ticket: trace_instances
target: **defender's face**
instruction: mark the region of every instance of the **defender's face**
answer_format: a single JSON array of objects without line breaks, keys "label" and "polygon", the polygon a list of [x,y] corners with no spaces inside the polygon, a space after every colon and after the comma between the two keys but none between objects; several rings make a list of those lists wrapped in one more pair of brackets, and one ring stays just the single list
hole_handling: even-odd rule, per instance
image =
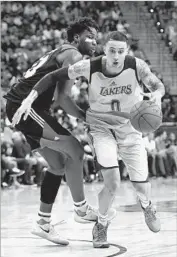
[{"label": "defender's face", "polygon": [[107,63],[110,67],[114,68],[118,68],[122,66],[124,63],[125,58],[128,53],[128,46],[126,42],[113,40],[110,40],[106,43],[105,48],[105,52],[107,59]]},{"label": "defender's face", "polygon": [[97,32],[95,28],[91,28],[90,26],[89,30],[85,30],[81,35],[80,33],[79,48],[79,52],[80,50],[81,54],[86,55],[93,56],[94,52],[95,52],[97,43],[96,42],[97,36]]}]

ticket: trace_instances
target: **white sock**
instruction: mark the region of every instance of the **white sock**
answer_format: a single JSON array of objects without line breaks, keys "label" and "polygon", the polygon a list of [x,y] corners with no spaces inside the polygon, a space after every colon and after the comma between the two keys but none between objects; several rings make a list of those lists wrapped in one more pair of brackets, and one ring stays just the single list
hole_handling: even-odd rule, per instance
[{"label": "white sock", "polygon": [[98,212],[98,223],[100,223],[104,226],[106,226],[108,222],[108,214],[104,215],[103,215]]},{"label": "white sock", "polygon": [[141,204],[144,209],[150,205],[150,201],[141,201]]},{"label": "white sock", "polygon": [[39,211],[38,214],[38,221],[43,220],[47,223],[49,223],[51,220],[51,213],[47,213]]},{"label": "white sock", "polygon": [[138,196],[142,206],[144,208],[148,207],[150,203],[149,199],[143,194],[138,192]]},{"label": "white sock", "polygon": [[74,202],[74,207],[76,211],[78,210],[82,212],[86,212],[88,205],[86,200],[84,199],[83,201],[79,202]]},{"label": "white sock", "polygon": [[150,202],[150,200],[149,200],[151,197],[151,185],[148,181],[148,183],[144,183],[144,188],[140,189],[142,190],[137,190],[137,194],[141,203],[142,207],[145,208],[149,206]]}]

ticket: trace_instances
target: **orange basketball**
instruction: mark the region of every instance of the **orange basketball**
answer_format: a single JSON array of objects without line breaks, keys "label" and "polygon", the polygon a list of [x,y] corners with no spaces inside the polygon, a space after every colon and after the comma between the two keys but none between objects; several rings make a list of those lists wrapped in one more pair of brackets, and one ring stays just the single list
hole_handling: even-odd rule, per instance
[{"label": "orange basketball", "polygon": [[149,133],[154,131],[157,129],[158,129],[162,122],[162,112],[160,107],[154,102],[148,100],[144,100],[135,104],[132,108],[130,114],[130,120],[133,127],[138,131],[142,133]]}]

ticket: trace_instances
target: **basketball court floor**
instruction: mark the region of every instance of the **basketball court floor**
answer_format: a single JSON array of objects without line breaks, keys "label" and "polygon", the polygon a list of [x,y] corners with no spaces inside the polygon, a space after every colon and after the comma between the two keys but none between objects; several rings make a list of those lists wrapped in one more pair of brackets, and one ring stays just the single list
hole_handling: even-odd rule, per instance
[{"label": "basketball court floor", "polygon": [[[36,237],[30,233],[31,227],[33,222],[36,218],[39,205],[39,189],[35,186],[25,186],[19,189],[8,189],[2,190],[1,197],[1,256],[6,257],[72,257],[111,257],[115,256],[130,257],[176,257],[177,253],[177,234],[176,229],[177,205],[176,201],[177,195],[177,179],[170,178],[166,179],[159,178],[152,180],[152,201],[156,204],[159,215],[161,219],[162,227],[161,232],[156,234],[149,231],[145,224],[143,214],[139,206],[136,202],[136,198],[135,193],[129,181],[122,182],[120,191],[116,198],[114,205],[118,212],[116,217],[112,222],[109,228],[108,239],[111,244],[110,249],[92,249],[92,238],[91,234],[93,223],[89,224],[79,224],[73,221],[73,208],[72,201],[68,187],[63,184],[57,197],[53,212],[53,221],[56,225],[57,231],[70,240],[70,245],[66,247],[55,245],[43,239]],[[85,185],[86,196],[90,204],[97,207],[97,194],[102,187],[102,183],[94,183]]]}]

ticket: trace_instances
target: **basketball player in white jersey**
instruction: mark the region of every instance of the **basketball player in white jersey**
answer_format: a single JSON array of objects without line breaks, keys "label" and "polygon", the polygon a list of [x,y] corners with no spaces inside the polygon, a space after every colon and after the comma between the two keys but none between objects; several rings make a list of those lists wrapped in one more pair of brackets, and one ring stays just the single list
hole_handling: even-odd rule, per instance
[{"label": "basketball player in white jersey", "polygon": [[64,68],[50,73],[37,83],[34,88],[29,97],[22,103],[21,107],[14,117],[13,122],[17,124],[25,112],[25,119],[30,111],[31,99],[35,100],[39,94],[49,88],[52,83],[61,79],[74,79],[81,76],[85,76],[90,81],[89,90],[89,99],[90,109],[87,111],[86,120],[90,125],[90,133],[97,161],[100,167],[104,180],[104,186],[98,196],[99,200],[99,217],[93,229],[93,246],[96,248],[105,248],[109,247],[109,243],[107,242],[108,212],[119,189],[120,181],[117,152],[124,162],[127,168],[130,178],[137,193],[145,218],[146,223],[150,230],[154,232],[160,231],[160,221],[156,215],[156,211],[150,200],[150,196],[151,186],[148,180],[148,174],[147,155],[142,138],[142,134],[134,129],[131,125],[129,118],[129,114],[132,107],[138,102],[142,100],[144,94],[140,85],[140,80],[144,83],[150,91],[148,95],[151,101],[155,101],[160,105],[161,99],[164,94],[164,87],[162,83],[150,70],[146,63],[142,60],[132,57],[128,55],[128,41],[126,35],[116,31],[110,33],[107,38],[104,47],[105,55],[89,60],[83,60],[73,65],[68,68]]}]

